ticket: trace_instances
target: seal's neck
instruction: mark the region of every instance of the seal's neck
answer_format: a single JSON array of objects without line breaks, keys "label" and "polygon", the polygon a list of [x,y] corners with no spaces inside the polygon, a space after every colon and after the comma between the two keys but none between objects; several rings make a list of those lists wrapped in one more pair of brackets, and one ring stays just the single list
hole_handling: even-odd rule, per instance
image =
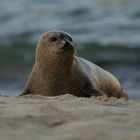
[{"label": "seal's neck", "polygon": [[50,56],[46,59],[38,62],[38,60],[36,63],[41,71],[41,72],[51,76],[52,75],[54,76],[58,74],[60,75],[60,74],[64,75],[62,74],[69,74],[71,71],[73,63],[74,56],[72,54],[71,56],[65,57],[50,57]]}]

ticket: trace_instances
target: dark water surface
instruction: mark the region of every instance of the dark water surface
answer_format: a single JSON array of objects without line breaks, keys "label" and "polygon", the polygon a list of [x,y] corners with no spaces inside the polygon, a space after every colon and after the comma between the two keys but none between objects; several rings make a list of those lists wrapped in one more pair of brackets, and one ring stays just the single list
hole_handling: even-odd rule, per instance
[{"label": "dark water surface", "polygon": [[0,69],[0,92],[4,95],[17,95],[24,85],[30,70],[34,61],[34,51],[37,40],[42,33],[52,29],[63,30],[72,34],[78,51],[78,55],[88,59],[111,72],[117,76],[125,88],[133,99],[140,99],[140,71],[139,73],[140,67],[140,0],[12,0],[1,0],[0,3]]}]

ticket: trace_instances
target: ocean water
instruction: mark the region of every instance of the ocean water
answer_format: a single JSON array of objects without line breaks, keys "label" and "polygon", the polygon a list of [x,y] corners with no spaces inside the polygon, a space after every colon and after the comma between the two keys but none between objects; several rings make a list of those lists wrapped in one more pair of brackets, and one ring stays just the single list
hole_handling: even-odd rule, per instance
[{"label": "ocean water", "polygon": [[119,44],[123,44],[131,46],[139,46],[140,42],[140,35],[139,37],[140,31],[140,1],[138,0],[85,0],[66,0],[68,1],[62,0],[13,0],[11,3],[11,0],[1,0],[0,3],[0,38],[7,41],[7,36],[9,40],[13,40],[15,36],[23,34],[32,34],[30,37],[31,41],[36,39],[40,32],[46,31],[50,29],[57,29],[69,31],[75,38],[78,42],[83,43],[91,41],[96,41],[105,44],[115,43]]},{"label": "ocean water", "polygon": [[130,95],[131,99],[136,99],[140,98],[139,88],[140,80],[140,32],[140,0],[66,0],[12,0],[1,0],[0,3],[0,66],[1,64],[0,73],[0,93],[7,95],[15,95],[19,94],[24,85],[31,68],[34,61],[34,50],[38,39],[43,32],[50,30],[63,30],[70,33],[73,37],[78,51],[78,55],[90,60],[116,75]]}]

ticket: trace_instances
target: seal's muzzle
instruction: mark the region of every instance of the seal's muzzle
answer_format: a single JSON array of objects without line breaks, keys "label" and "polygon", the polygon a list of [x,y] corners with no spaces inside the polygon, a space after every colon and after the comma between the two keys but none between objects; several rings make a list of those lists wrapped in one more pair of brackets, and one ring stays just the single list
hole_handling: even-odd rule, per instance
[{"label": "seal's muzzle", "polygon": [[65,41],[65,43],[63,47],[61,48],[65,51],[74,51],[74,45],[68,41]]}]

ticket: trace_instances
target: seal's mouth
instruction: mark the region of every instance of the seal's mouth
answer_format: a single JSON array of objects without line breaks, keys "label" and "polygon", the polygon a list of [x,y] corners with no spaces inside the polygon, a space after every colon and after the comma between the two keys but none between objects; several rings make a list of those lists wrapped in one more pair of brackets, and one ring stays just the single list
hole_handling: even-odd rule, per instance
[{"label": "seal's mouth", "polygon": [[65,41],[64,45],[60,47],[57,51],[54,51],[51,53],[56,54],[60,54],[58,55],[63,54],[67,54],[65,55],[70,54],[74,54],[75,53],[74,44],[68,41]]},{"label": "seal's mouth", "polygon": [[67,41],[66,42],[62,48],[63,51],[65,52],[69,52],[74,53],[74,45]]}]

